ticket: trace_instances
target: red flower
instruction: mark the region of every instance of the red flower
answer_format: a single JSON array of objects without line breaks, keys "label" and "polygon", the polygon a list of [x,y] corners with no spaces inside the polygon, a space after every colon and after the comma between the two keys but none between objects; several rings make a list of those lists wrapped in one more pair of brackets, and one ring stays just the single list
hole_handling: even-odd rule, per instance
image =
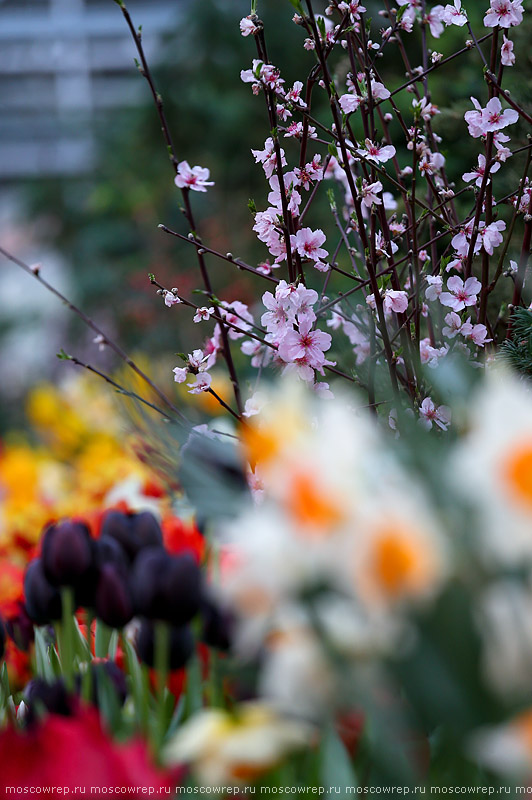
[{"label": "red flower", "polygon": [[197,528],[194,523],[186,523],[182,520],[176,517],[167,517],[162,521],[163,541],[166,548],[172,555],[180,555],[186,552],[192,553],[200,564],[203,559],[205,551],[205,539]]},{"label": "red flower", "polygon": [[138,788],[153,787],[156,792],[174,782],[176,777],[159,771],[150,763],[145,744],[139,740],[123,744],[114,743],[102,728],[97,712],[93,709],[84,709],[75,717],[49,715],[43,723],[23,733],[11,728],[0,734],[0,787],[2,796],[7,796],[6,787],[36,787],[93,787],[124,792],[130,787]]}]

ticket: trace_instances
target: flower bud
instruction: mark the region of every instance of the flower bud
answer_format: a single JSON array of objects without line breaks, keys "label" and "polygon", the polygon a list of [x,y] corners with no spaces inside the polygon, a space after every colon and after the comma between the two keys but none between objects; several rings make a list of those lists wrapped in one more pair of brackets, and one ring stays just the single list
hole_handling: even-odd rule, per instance
[{"label": "flower bud", "polygon": [[[103,686],[109,686],[114,692],[121,706],[123,706],[127,698],[127,686],[125,674],[115,662],[107,659],[93,659],[90,663],[88,668],[91,674],[91,703],[98,709]],[[76,675],[76,689],[78,694],[81,694],[82,683],[82,679],[80,675]]]},{"label": "flower bud", "polygon": [[[170,644],[169,669],[174,670],[181,669],[186,665],[194,650],[194,639],[191,631],[188,626],[178,627],[171,626],[170,631]],[[142,622],[139,632],[137,642],[137,652],[141,661],[151,667],[154,666],[154,649],[155,634],[153,622],[145,619]]]},{"label": "flower bud", "polygon": [[127,569],[119,564],[107,563],[101,567],[95,594],[95,610],[98,617],[107,625],[113,628],[121,628],[131,620],[134,614],[134,604]]},{"label": "flower bud", "polygon": [[102,526],[101,537],[110,537],[118,541],[131,561],[133,561],[141,549],[162,544],[162,533],[158,520],[148,511],[135,514],[128,514],[113,510],[106,513]]},{"label": "flower bud", "polygon": [[75,586],[92,565],[93,559],[92,541],[89,530],[86,525],[80,522],[66,520],[59,523],[52,525],[45,531],[42,543],[42,554],[41,559],[45,575],[49,582],[56,586]]},{"label": "flower bud", "polygon": [[23,651],[27,652],[34,639],[34,634],[33,621],[31,620],[23,603],[19,603],[16,615],[10,617],[6,622],[6,628],[9,635],[13,640],[18,648]]},{"label": "flower bud", "polygon": [[24,701],[27,707],[27,711],[26,720],[29,725],[39,717],[43,710],[47,712],[64,716],[70,716],[74,714],[76,705],[76,701],[75,696],[68,693],[62,677],[50,683],[39,677],[31,680],[26,686],[24,690]]},{"label": "flower bud", "polygon": [[51,585],[45,575],[41,559],[35,559],[29,564],[24,577],[24,585],[25,605],[29,618],[37,625],[43,625],[61,618],[62,610],[61,597],[57,588]]},{"label": "flower bud", "polygon": [[232,614],[227,610],[218,606],[215,602],[210,599],[204,599],[201,609],[202,627],[201,638],[203,642],[211,647],[221,650],[226,651],[231,648],[232,636],[232,632],[234,625],[234,619]]}]

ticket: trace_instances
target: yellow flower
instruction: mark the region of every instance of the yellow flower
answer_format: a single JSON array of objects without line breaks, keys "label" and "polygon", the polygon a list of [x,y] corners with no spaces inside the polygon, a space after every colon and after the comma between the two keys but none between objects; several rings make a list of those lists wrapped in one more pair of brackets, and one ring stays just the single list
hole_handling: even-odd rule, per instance
[{"label": "yellow flower", "polygon": [[164,758],[167,763],[191,763],[198,780],[204,785],[221,786],[245,785],[252,782],[280,763],[286,754],[296,748],[311,745],[314,731],[310,725],[296,720],[282,717],[266,704],[259,702],[251,702],[239,705],[233,715],[221,709],[203,709],[185,723],[165,749]]}]

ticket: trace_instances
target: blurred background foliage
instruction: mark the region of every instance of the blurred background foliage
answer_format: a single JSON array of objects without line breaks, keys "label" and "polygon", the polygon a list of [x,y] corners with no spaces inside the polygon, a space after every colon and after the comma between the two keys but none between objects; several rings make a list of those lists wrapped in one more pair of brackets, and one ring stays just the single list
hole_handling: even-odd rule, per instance
[{"label": "blurred background foliage", "polygon": [[[201,332],[182,308],[166,309],[146,278],[151,271],[164,286],[177,286],[187,297],[199,283],[194,248],[158,230],[158,222],[188,233],[149,91],[140,74],[144,101],[134,108],[106,110],[98,128],[98,167],[83,177],[40,178],[23,183],[23,212],[29,220],[46,219],[39,236],[49,247],[60,252],[69,264],[76,301],[130,350],[140,350],[162,364],[162,380],[170,384],[169,368],[177,363],[174,354],[200,345]],[[192,197],[202,237],[214,248],[240,256],[250,264],[257,264],[268,255],[254,235],[247,201],[253,197],[259,210],[267,206],[267,187],[260,165],[255,165],[249,148],[261,148],[269,132],[264,101],[238,79],[256,54],[253,39],[239,36],[238,20],[249,11],[249,0],[204,0],[187,4],[176,30],[167,31],[163,58],[153,74],[162,95],[179,158],[208,167],[216,186],[206,194]],[[470,94],[485,102],[487,97],[479,54],[473,49],[431,76],[432,99],[443,112],[434,119],[434,130],[443,137],[449,174],[457,179],[476,162],[479,143],[468,137],[462,114],[470,107]],[[257,9],[264,21],[270,58],[281,70],[287,86],[306,76],[314,63],[314,53],[303,50],[304,31],[290,22],[294,9],[288,0],[263,0]],[[243,274],[227,263],[208,259],[215,289],[223,299],[251,302],[270,286]],[[525,15],[524,23],[515,31],[517,66],[505,71],[504,86],[517,92],[526,109],[531,111],[532,83],[531,56],[527,43],[532,31],[531,15]],[[64,349],[109,367],[109,353],[97,353],[90,336],[73,317],[64,333]],[[377,63],[386,86],[394,89],[406,79],[398,48],[391,45]],[[496,191],[498,198],[514,189],[522,173],[524,155],[520,153],[497,177]],[[429,36],[429,46],[447,56],[464,45],[467,29],[452,27],[438,41]],[[307,222],[337,239],[324,190]],[[421,34],[417,25],[413,33],[404,37],[412,67],[421,63]],[[19,397],[3,403],[0,426],[5,427],[18,417]],[[375,40],[387,21],[377,15],[381,4],[367,1]],[[482,34],[483,3],[468,3],[473,29]],[[337,78],[344,79],[349,66],[346,54],[339,48],[333,59]],[[399,149],[400,163],[410,163],[398,123],[392,123],[391,130]],[[408,121],[412,95],[403,92],[395,99]],[[328,105],[317,94],[316,117],[328,122]],[[460,200],[460,212],[468,213],[474,197],[466,192]],[[296,154],[297,143],[284,140],[288,160]],[[512,138],[514,143],[523,141],[526,131],[519,125]],[[60,362],[54,370],[71,369]],[[510,210],[506,207],[501,214],[507,219]],[[134,48],[131,42],[132,72]],[[137,26],[144,20],[134,17]]]}]

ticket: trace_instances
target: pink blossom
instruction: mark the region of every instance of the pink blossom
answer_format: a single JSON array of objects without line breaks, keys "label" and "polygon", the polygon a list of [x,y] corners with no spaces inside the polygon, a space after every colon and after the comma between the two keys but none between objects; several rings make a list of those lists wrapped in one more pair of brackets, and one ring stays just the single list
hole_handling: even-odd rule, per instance
[{"label": "pink blossom", "polygon": [[[250,150],[255,158],[255,163],[262,163],[266,177],[269,179],[273,174],[277,165],[277,158],[273,138],[269,137],[265,142],[264,150]],[[281,166],[286,166],[287,163],[284,150],[280,148],[281,160]]]},{"label": "pink blossom", "polygon": [[326,363],[324,352],[330,348],[332,340],[331,335],[320,330],[311,330],[312,323],[307,320],[300,322],[299,331],[291,330],[284,337],[279,346],[279,355],[285,363],[304,361],[304,366],[313,369],[321,369]]},{"label": "pink blossom", "polygon": [[440,295],[442,291],[443,285],[443,280],[441,276],[437,276],[427,275],[426,280],[428,286],[425,292],[425,296],[427,300],[432,301],[436,300]]},{"label": "pink blossom", "polygon": [[290,294],[285,294],[285,288],[289,286],[282,279],[276,287],[275,297],[271,292],[265,292],[262,297],[262,301],[267,310],[261,317],[261,323],[266,329],[270,333],[278,336],[281,331],[283,335],[290,328],[295,319],[295,309],[290,301]]},{"label": "pink blossom", "polygon": [[[301,196],[295,187],[297,184],[298,179],[295,172],[291,171],[283,174],[283,179],[288,206],[288,210],[294,215],[298,213],[300,202],[301,204]],[[280,186],[278,175],[273,175],[269,180],[270,186],[272,190],[268,196],[268,201],[280,211],[282,208],[282,200],[279,188]]]},{"label": "pink blossom", "polygon": [[482,108],[477,98],[471,97],[471,100],[476,110],[465,112],[464,118],[468,125],[468,133],[474,138],[478,138],[485,134],[483,122]]},{"label": "pink blossom", "polygon": [[277,235],[276,230],[276,226],[278,224],[278,210],[272,207],[263,212],[257,212],[255,216],[255,222],[253,229],[257,234],[260,241],[268,243],[272,235]]},{"label": "pink blossom", "polygon": [[313,232],[310,228],[301,228],[295,235],[291,235],[290,240],[292,248],[298,252],[303,257],[316,261],[324,259],[328,256],[328,252],[320,247],[326,240],[326,236],[320,228]]},{"label": "pink blossom", "polygon": [[371,84],[371,93],[374,100],[378,99],[383,100],[388,99],[391,95],[391,93],[382,83],[372,79]]},{"label": "pink blossom", "polygon": [[286,102],[292,102],[297,104],[301,107],[306,107],[306,103],[301,100],[300,95],[303,88],[303,83],[300,81],[295,81],[292,88],[286,93],[285,98]]},{"label": "pink blossom", "polygon": [[430,121],[432,117],[436,116],[437,114],[441,113],[436,105],[429,102],[425,96],[418,101],[415,97],[412,101],[412,105],[415,110],[421,117],[425,121]]},{"label": "pink blossom", "polygon": [[444,7],[441,5],[435,5],[425,17],[424,20],[429,26],[431,35],[435,38],[439,38],[444,29],[443,18]]},{"label": "pink blossom", "polygon": [[338,101],[340,106],[342,110],[345,114],[349,114],[357,110],[363,101],[363,98],[359,95],[347,93],[341,96]]},{"label": "pink blossom", "polygon": [[488,103],[482,114],[482,121],[483,133],[497,131],[511,124],[517,122],[519,116],[517,111],[513,109],[506,109],[503,113],[500,98],[494,97]]},{"label": "pink blossom", "polygon": [[502,65],[507,66],[513,66],[515,63],[515,56],[513,51],[514,43],[503,34],[503,44],[501,47],[501,61]]},{"label": "pink blossom", "polygon": [[[234,301],[230,303],[224,301],[220,307],[220,314],[227,322],[240,328],[246,332],[254,322],[253,317],[249,311],[247,305],[239,301]],[[242,338],[243,333],[233,328],[228,328],[228,335],[230,339],[235,340]]]},{"label": "pink blossom", "polygon": [[318,299],[318,294],[315,290],[306,288],[303,284],[299,284],[290,295],[290,302],[294,311],[297,316],[299,328],[302,322],[309,323],[314,323],[316,316],[313,307],[316,303]]},{"label": "pink blossom", "polygon": [[507,28],[518,25],[522,22],[523,17],[522,0],[491,0],[489,9],[484,18],[484,25],[487,27],[494,27],[499,26],[503,28]]},{"label": "pink blossom", "polygon": [[382,200],[376,195],[381,192],[382,192],[383,186],[380,181],[370,184],[364,179],[359,194],[361,201],[367,208],[371,208],[372,204],[378,205],[382,205]]},{"label": "pink blossom", "polygon": [[[406,292],[387,289],[384,294],[383,299],[383,306],[385,313],[389,314],[393,312],[398,313],[403,313],[406,309],[408,305],[408,296]],[[371,309],[375,310],[376,304],[374,293],[366,295],[366,303]]]},{"label": "pink blossom", "polygon": [[205,372],[201,372],[194,376],[194,382],[186,385],[190,387],[188,391],[192,394],[199,394],[208,391],[210,387],[212,381],[212,377],[209,373]]},{"label": "pink blossom", "polygon": [[183,161],[178,164],[178,171],[174,181],[177,187],[183,189],[191,189],[200,192],[207,192],[206,186],[214,186],[214,182],[207,181],[210,175],[209,169],[198,166],[190,167],[187,161]]},{"label": "pink blossom", "polygon": [[371,161],[385,163],[395,155],[396,151],[395,147],[392,145],[388,145],[384,146],[373,143],[370,139],[366,138],[365,141],[365,149],[358,149],[357,153],[362,156]]},{"label": "pink blossom", "polygon": [[465,338],[474,342],[477,346],[482,347],[487,343],[491,342],[492,338],[487,338],[487,327],[483,324],[478,324],[472,325],[469,317],[466,322],[462,326],[460,332]]},{"label": "pink blossom", "polygon": [[351,21],[354,22],[360,19],[360,14],[365,12],[366,8],[360,3],[360,0],[352,0],[349,2],[340,2],[338,6],[339,10],[344,13],[349,12]]},{"label": "pink blossom", "polygon": [[461,4],[461,0],[454,0],[454,5],[447,4],[442,13],[442,20],[447,26],[452,25],[456,25],[461,27],[467,23],[467,15]]},{"label": "pink blossom", "polygon": [[447,325],[443,327],[442,332],[443,335],[448,338],[451,339],[455,338],[461,330],[462,326],[462,321],[459,315],[455,312],[450,312],[444,318]]},{"label": "pink blossom", "polygon": [[499,246],[503,240],[502,232],[506,227],[506,223],[502,220],[498,220],[491,223],[487,226],[484,225],[479,231],[479,233],[484,249],[488,254],[492,255],[495,247]]},{"label": "pink blossom", "polygon": [[193,322],[198,323],[202,321],[208,321],[214,312],[214,307],[201,307],[196,310],[196,313],[193,318]]},{"label": "pink blossom", "polygon": [[182,302],[178,295],[176,293],[165,290],[164,293],[164,302],[167,307],[171,307]]},{"label": "pink blossom", "polygon": [[458,276],[451,276],[447,282],[447,288],[449,291],[441,293],[439,298],[441,303],[446,306],[450,307],[456,312],[461,310],[467,306],[475,306],[477,301],[477,296],[482,287],[481,283],[476,278],[472,277],[468,278],[465,282]]},{"label": "pink blossom", "polygon": [[174,374],[174,378],[175,382],[179,383],[183,383],[186,379],[188,374],[188,367],[177,367],[172,370]]},{"label": "pink blossom", "polygon": [[425,338],[420,341],[420,358],[421,364],[426,365],[430,368],[436,368],[438,364],[439,359],[447,353],[447,347],[437,348],[433,347],[429,338]]},{"label": "pink blossom", "polygon": [[252,21],[252,17],[253,16],[249,15],[241,19],[239,25],[242,36],[246,37],[255,33],[258,29],[254,22]]},{"label": "pink blossom", "polygon": [[397,313],[401,313],[405,312],[408,306],[408,296],[406,292],[397,290],[387,289],[384,294],[383,303],[384,309],[386,313],[394,312]]},{"label": "pink blossom", "polygon": [[[284,134],[284,138],[289,138],[293,137],[298,139],[302,137],[303,133],[303,122],[293,122],[286,130]],[[315,127],[308,125],[308,138],[317,138],[317,135]]]},{"label": "pink blossom", "polygon": [[[462,179],[466,182],[470,182],[474,180],[477,186],[481,186],[485,171],[486,159],[484,155],[480,154],[478,156],[478,166],[471,171],[462,175]],[[491,165],[489,172],[492,174],[496,172],[500,169],[500,163],[496,162]]]},{"label": "pink blossom", "polygon": [[310,187],[310,182],[314,180],[321,180],[323,171],[321,163],[321,156],[317,153],[313,158],[311,162],[309,162],[302,168],[295,168],[294,171],[296,178],[294,185],[302,185],[307,192]]},{"label": "pink blossom", "polygon": [[436,407],[430,396],[424,399],[420,409],[420,421],[427,430],[431,429],[433,422],[441,429],[446,431],[451,421],[451,409],[448,407],[443,405]]},{"label": "pink blossom", "polygon": [[[246,355],[251,357],[251,367],[260,368],[268,364],[272,357],[274,351],[271,347],[266,346],[255,340],[246,340],[241,345],[241,351]],[[267,333],[266,340],[268,341],[272,341],[271,335]]]}]

